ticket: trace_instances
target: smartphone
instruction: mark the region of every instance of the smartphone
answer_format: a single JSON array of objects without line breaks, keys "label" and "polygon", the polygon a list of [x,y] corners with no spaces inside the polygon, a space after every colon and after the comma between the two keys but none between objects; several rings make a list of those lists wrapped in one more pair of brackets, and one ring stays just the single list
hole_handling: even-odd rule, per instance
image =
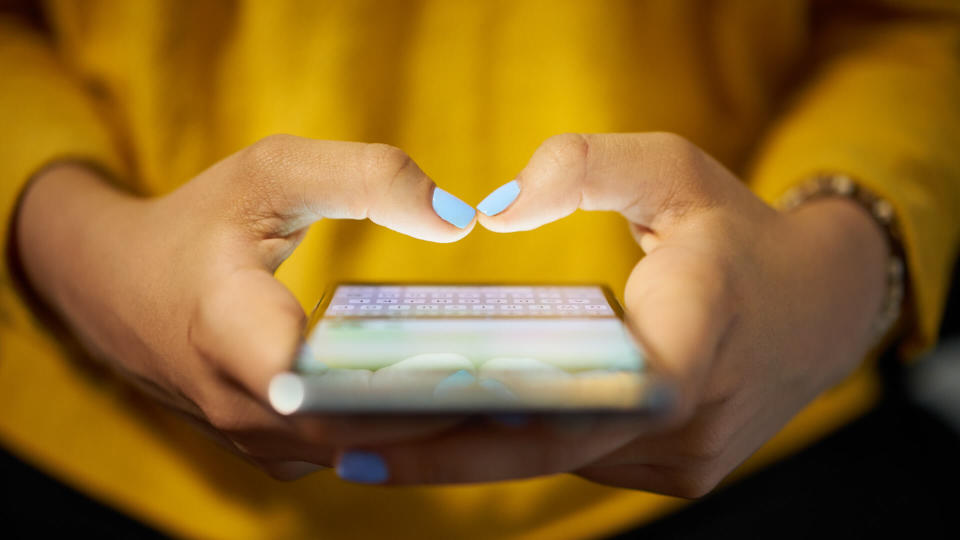
[{"label": "smartphone", "polygon": [[305,344],[291,371],[276,376],[270,383],[269,396],[274,409],[284,414],[308,412],[382,414],[455,413],[552,413],[591,412],[662,413],[668,404],[669,385],[649,372],[647,358],[624,318],[624,312],[608,287],[597,284],[501,284],[339,283],[328,289],[310,317],[305,334]]}]

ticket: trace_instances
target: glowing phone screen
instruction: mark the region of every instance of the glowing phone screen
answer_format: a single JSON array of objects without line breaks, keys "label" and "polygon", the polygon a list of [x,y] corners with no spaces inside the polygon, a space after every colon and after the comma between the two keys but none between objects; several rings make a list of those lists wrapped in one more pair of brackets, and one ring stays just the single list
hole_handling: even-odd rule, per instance
[{"label": "glowing phone screen", "polygon": [[286,411],[303,409],[361,411],[637,409],[643,407],[647,382],[642,373],[644,357],[621,318],[621,311],[607,289],[598,285],[555,286],[527,285],[414,285],[338,284],[315,315],[295,371],[307,395]]}]

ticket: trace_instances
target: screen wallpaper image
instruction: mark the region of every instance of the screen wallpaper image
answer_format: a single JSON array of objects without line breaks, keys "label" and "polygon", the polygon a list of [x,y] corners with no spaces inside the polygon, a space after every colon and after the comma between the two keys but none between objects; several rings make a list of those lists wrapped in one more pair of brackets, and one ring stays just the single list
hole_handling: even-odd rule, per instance
[{"label": "screen wallpaper image", "polygon": [[315,409],[354,410],[407,410],[632,408],[641,405],[647,382],[642,372],[644,357],[601,286],[397,285],[346,284],[337,286],[308,334],[294,374],[277,379],[271,387],[271,399],[280,412]]}]

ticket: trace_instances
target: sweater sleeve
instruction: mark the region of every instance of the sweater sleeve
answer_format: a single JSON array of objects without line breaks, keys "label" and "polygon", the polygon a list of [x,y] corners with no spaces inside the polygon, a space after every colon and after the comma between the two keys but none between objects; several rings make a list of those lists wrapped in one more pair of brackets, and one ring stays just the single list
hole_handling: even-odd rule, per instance
[{"label": "sweater sleeve", "polygon": [[70,159],[92,163],[108,172],[121,171],[121,160],[105,122],[99,117],[95,103],[85,91],[82,84],[58,58],[52,45],[45,35],[16,16],[0,14],[0,120],[0,218],[0,240],[3,244],[4,263],[0,269],[0,287],[10,287],[12,282],[11,233],[17,202],[22,191],[32,175],[51,162]]},{"label": "sweater sleeve", "polygon": [[909,278],[903,325],[905,334],[901,353],[910,358],[935,343],[960,234],[960,6],[952,2],[925,2],[922,10],[913,3],[887,1],[877,11],[829,14],[816,27],[814,37],[817,54],[808,78],[761,143],[749,180],[755,192],[773,202],[793,186],[820,172],[845,173],[893,204],[902,229]]}]

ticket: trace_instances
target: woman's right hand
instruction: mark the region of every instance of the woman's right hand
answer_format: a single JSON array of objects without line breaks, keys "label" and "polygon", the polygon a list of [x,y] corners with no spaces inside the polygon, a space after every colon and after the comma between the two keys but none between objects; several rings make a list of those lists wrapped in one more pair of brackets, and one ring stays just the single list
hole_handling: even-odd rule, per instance
[{"label": "woman's right hand", "polygon": [[198,419],[228,443],[229,447],[259,464],[276,477],[293,477],[310,469],[297,462],[329,466],[333,448],[408,439],[444,429],[457,419],[362,423],[330,417],[287,418],[276,414],[266,402],[270,377],[289,368],[299,349],[305,316],[296,298],[272,275],[281,262],[291,254],[311,223],[321,218],[367,219],[399,232],[428,241],[451,242],[466,236],[475,224],[472,208],[439,189],[404,152],[386,145],[312,140],[275,134],[220,161],[172,193],[153,199],[136,198],[111,188],[91,169],[76,164],[59,164],[42,171],[24,195],[18,216],[16,248],[29,280],[51,306],[59,312],[88,349],[159,398]]}]

